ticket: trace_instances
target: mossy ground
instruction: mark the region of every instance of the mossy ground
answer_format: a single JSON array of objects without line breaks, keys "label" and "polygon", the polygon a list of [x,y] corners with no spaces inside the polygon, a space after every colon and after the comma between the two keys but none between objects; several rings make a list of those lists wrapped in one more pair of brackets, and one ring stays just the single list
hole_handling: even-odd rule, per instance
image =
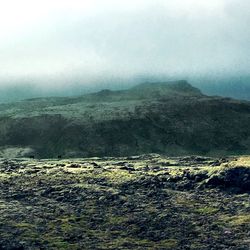
[{"label": "mossy ground", "polygon": [[[145,155],[136,157],[118,158],[66,159],[58,161],[54,160],[29,160],[25,159],[5,160],[0,161],[0,248],[9,249],[160,249],[250,249],[250,243],[250,196],[248,188],[250,157],[222,159],[201,158],[197,157],[167,158],[156,155]],[[230,181],[227,172],[231,173],[235,168],[239,178],[243,178],[240,183],[234,180]],[[241,173],[237,170],[240,166]]]}]

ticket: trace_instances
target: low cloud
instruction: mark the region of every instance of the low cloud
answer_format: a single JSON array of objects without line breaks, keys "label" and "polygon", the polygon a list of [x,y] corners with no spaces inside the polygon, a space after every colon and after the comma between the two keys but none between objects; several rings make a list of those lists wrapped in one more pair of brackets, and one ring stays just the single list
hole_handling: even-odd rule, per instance
[{"label": "low cloud", "polygon": [[250,19],[248,12],[250,5],[248,0],[218,0],[214,1],[198,0],[142,0],[128,0],[124,1],[104,0],[79,1],[75,0],[51,1],[33,1],[29,0],[19,1],[10,0],[5,2],[0,11],[0,27],[2,31],[0,35],[0,84],[5,85],[14,82],[35,82],[49,88],[52,82],[60,85],[75,82],[89,83],[96,82],[101,79],[120,78],[131,78],[143,75],[189,76],[206,75],[241,75],[248,74],[250,47],[250,32],[248,26]]}]

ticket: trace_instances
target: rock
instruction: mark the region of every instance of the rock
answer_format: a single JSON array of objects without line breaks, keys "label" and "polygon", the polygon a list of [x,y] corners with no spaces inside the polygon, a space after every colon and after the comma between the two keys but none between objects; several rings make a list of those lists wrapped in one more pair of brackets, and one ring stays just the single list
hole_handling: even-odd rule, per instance
[{"label": "rock", "polygon": [[91,163],[94,167],[99,168],[100,166],[95,162],[91,162]]},{"label": "rock", "polygon": [[67,167],[74,168],[80,168],[82,166],[79,164],[73,163],[75,164],[71,164]]},{"label": "rock", "polygon": [[218,160],[215,161],[210,163],[211,166],[220,166],[221,164],[222,163]]},{"label": "rock", "polygon": [[250,168],[242,167],[239,166],[231,168],[226,168],[217,174],[210,176],[206,183],[209,185],[227,188],[235,188],[240,190],[244,192],[245,191],[250,191],[250,184],[249,186],[250,180]]},{"label": "rock", "polygon": [[124,166],[120,167],[121,170],[134,171],[136,170],[134,169],[132,164],[127,164]]}]

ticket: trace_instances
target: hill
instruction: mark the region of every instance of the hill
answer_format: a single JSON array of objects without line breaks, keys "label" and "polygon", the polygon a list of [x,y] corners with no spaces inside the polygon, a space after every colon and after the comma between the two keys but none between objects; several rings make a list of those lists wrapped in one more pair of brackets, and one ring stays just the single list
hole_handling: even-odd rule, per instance
[{"label": "hill", "polygon": [[250,102],[205,95],[185,81],[163,83],[149,83],[141,84],[127,90],[117,91],[105,90],[95,93],[74,97],[55,97],[30,99],[14,103],[0,105],[0,153],[2,157],[16,157],[28,155],[45,158],[61,156],[68,157],[117,156],[150,153],[158,153],[171,155],[198,154],[220,155],[225,154],[246,154],[250,152]]}]

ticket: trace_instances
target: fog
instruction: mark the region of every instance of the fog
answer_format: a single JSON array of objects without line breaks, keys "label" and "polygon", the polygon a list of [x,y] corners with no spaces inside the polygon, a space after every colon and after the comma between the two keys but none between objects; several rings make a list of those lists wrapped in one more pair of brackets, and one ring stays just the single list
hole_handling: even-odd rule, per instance
[{"label": "fog", "polygon": [[[113,0],[41,0],[10,0],[1,3],[0,16],[0,86],[2,101],[17,99],[41,95],[60,95],[82,93],[105,87],[118,88],[123,88],[128,85],[132,85],[139,81],[178,79],[187,79],[196,83],[209,79],[226,79],[244,77],[249,80],[250,54],[250,32],[249,28],[250,18],[249,12],[250,4],[248,0],[124,0],[119,1]],[[236,79],[233,84],[238,84]]]}]

